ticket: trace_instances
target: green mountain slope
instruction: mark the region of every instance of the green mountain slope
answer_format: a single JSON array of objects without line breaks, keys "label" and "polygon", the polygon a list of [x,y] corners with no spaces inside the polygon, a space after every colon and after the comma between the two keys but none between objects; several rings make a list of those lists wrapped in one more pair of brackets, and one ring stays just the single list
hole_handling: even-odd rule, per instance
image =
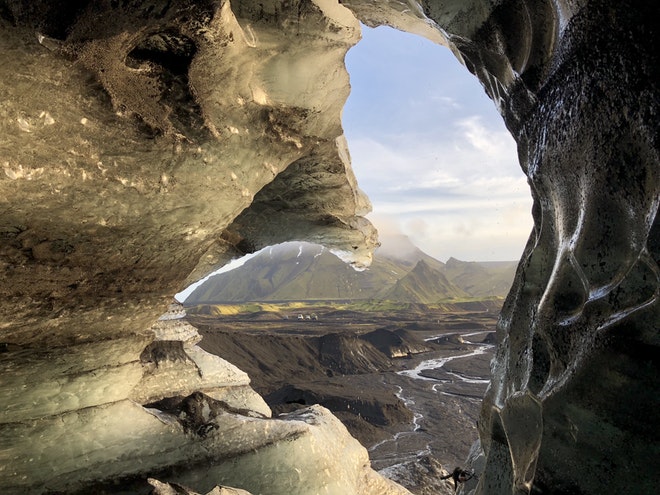
[{"label": "green mountain slope", "polygon": [[445,264],[438,260],[428,255],[411,242],[407,236],[403,235],[392,235],[381,239],[382,245],[377,250],[375,254],[375,259],[379,259],[390,260],[405,268],[407,272],[411,271],[419,261],[423,260],[431,267],[441,271]]},{"label": "green mountain slope", "polygon": [[228,302],[306,300],[365,299],[376,297],[384,288],[392,286],[396,281],[407,273],[407,268],[387,259],[375,259],[370,268],[360,272],[355,270],[323,247],[305,243],[289,243],[270,248],[248,261],[240,268],[212,277],[195,290],[185,302],[189,304]]},{"label": "green mountain slope", "polygon": [[448,300],[449,299],[463,299],[469,297],[469,294],[451,282],[441,270],[431,267],[426,260],[420,260],[415,266],[413,270],[397,281],[395,285],[384,295],[384,299],[405,302],[413,302],[426,304],[430,304]]},{"label": "green mountain slope", "polygon": [[473,297],[485,297],[494,296],[505,297],[511,286],[517,263],[513,261],[499,262],[467,262],[458,260],[454,258],[450,258],[445,265],[443,272],[455,285],[461,288]]},{"label": "green mountain slope", "polygon": [[376,251],[372,265],[364,271],[356,271],[322,246],[305,243],[288,243],[267,248],[234,270],[212,276],[193,291],[185,301],[187,305],[245,302],[252,301],[355,300],[386,300],[428,304],[453,299],[503,297],[508,291],[513,279],[516,262],[485,263],[460,261],[452,258],[445,264],[431,257],[412,244],[406,237],[400,236],[392,242],[383,241],[384,246]]}]

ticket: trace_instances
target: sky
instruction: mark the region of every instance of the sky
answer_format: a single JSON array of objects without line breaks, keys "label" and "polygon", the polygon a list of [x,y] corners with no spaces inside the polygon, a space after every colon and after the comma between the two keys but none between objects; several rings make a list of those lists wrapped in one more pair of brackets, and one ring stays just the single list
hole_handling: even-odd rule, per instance
[{"label": "sky", "polygon": [[416,36],[383,27],[373,29],[363,26],[363,39],[347,54],[346,63],[351,79],[351,93],[344,109],[342,121],[359,186],[372,200],[373,213],[367,216],[383,234],[403,233],[424,251],[442,261],[452,257],[467,261],[518,260],[532,228],[531,197],[525,177],[518,163],[515,142],[506,129],[501,117],[476,78],[467,71],[448,49]]}]

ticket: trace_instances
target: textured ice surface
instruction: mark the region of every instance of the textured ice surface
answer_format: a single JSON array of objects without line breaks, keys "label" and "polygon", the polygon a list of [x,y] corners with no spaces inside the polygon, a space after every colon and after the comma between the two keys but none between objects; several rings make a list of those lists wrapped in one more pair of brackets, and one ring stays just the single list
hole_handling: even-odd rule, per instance
[{"label": "textured ice surface", "polygon": [[[6,493],[40,493],[138,472],[140,477],[161,466],[232,455],[246,462],[240,469],[217,463],[217,473],[231,477],[242,469],[262,491],[278,486],[279,493],[387,493],[383,479],[362,465],[364,454],[325,419],[317,426],[222,413],[222,426],[199,424],[194,432],[184,432],[180,423],[162,421],[125,397],[164,397],[210,384],[209,395],[228,385],[234,399],[256,412],[258,399],[249,396],[243,376],[194,350],[194,336],[152,343],[150,328],[178,290],[238,255],[287,240],[311,240],[348,253],[355,265],[367,264],[377,240],[373,227],[362,216],[369,207],[351,172],[339,117],[350,86],[342,59],[359,37],[359,23],[394,25],[446,44],[480,81],[514,136],[534,200],[534,226],[499,323],[497,356],[479,424],[482,454],[473,456],[481,472],[476,493],[489,495],[538,492],[579,493],[629,493],[631,472],[645,467],[632,488],[639,493],[655,493],[660,483],[657,456],[659,414],[657,373],[660,270],[658,109],[656,2],[600,0],[427,1],[421,5],[400,1],[222,2],[95,2],[88,7],[35,0],[5,0],[0,11],[0,134],[3,140],[0,161],[0,350],[0,488]],[[334,454],[335,464],[325,464],[325,451]],[[205,478],[207,491],[219,481]]]}]

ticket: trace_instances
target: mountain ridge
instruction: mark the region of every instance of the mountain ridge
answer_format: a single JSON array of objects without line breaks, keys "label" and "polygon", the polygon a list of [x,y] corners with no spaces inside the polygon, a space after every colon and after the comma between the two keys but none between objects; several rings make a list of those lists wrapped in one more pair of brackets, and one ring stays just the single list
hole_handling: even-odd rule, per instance
[{"label": "mountain ridge", "polygon": [[267,248],[233,270],[213,275],[193,290],[185,301],[185,305],[249,302],[321,300],[386,300],[425,304],[472,298],[505,297],[512,282],[517,262],[465,262],[451,257],[446,264],[425,253],[406,238],[398,238],[397,247],[390,245],[376,250],[371,266],[364,271],[356,271],[323,246],[306,243],[287,243]]}]

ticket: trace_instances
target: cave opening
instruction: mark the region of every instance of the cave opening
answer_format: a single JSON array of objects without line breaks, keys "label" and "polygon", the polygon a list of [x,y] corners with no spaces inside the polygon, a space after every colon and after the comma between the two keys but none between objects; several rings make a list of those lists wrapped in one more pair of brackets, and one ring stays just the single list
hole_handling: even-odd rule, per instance
[{"label": "cave opening", "polygon": [[[630,466],[646,466],[654,447],[657,410],[658,230],[657,76],[657,31],[649,24],[655,9],[638,2],[424,2],[424,11],[404,2],[328,2],[249,4],[212,3],[207,12],[223,14],[212,18],[189,2],[95,2],[103,16],[86,9],[90,30],[77,63],[46,52],[57,46],[38,33],[60,39],[69,32],[65,19],[89,2],[75,2],[50,24],[51,7],[0,0],[0,36],[4,57],[0,87],[4,150],[2,252],[4,274],[2,315],[3,431],[7,465],[0,482],[5,493],[94,491],[101,479],[119,489],[123,480],[168,472],[184,483],[226,482],[260,493],[316,492],[339,480],[337,493],[385,494],[384,480],[365,468],[365,454],[328,413],[316,408],[271,422],[268,405],[250,389],[247,375],[200,352],[197,332],[172,318],[149,329],[172,291],[191,273],[285,237],[319,239],[318,229],[305,238],[301,210],[320,206],[306,226],[336,228],[343,218],[351,222],[342,232],[361,234],[363,208],[351,171],[326,185],[350,203],[301,201],[294,193],[279,199],[277,186],[251,210],[252,231],[269,230],[261,238],[226,228],[238,212],[292,164],[305,173],[318,163],[345,173],[338,118],[347,93],[342,62],[346,48],[357,42],[358,20],[343,9],[350,3],[366,22],[396,22],[400,14],[425,15],[452,35],[489,92],[504,108],[534,194],[534,228],[498,327],[501,339],[478,423],[484,450],[469,461],[480,479],[476,493],[533,492],[620,492],[655,493],[660,470],[648,469],[631,481]],[[483,351],[469,367],[456,355],[485,345],[489,320],[468,328],[464,313],[410,305],[411,319],[404,321],[396,304],[357,308],[386,318],[370,328],[350,305],[321,311],[293,305],[278,313],[275,302],[234,305],[225,332],[211,330],[204,344],[231,350],[230,361],[258,367],[262,377],[297,382],[289,397],[323,397],[369,445],[404,453],[414,460],[429,452],[451,468],[437,437],[472,439],[473,420],[466,408],[479,402],[482,371],[488,373],[489,359]],[[218,48],[203,64],[209,92],[196,92],[212,132],[200,144],[181,141],[156,91],[145,108],[135,96],[155,87],[155,77],[98,77],[108,94],[100,97],[86,70],[125,72],[124,54],[105,34],[127,25],[146,26],[163,16],[156,3],[185,23],[192,19],[230,34],[222,47],[187,29],[200,51]],[[421,199],[460,197],[449,172],[428,179],[414,168],[421,160],[404,162],[397,170],[401,190],[412,180]],[[184,50],[180,68],[147,46],[127,63],[182,75],[193,51]],[[144,134],[133,123],[131,109],[148,113],[163,135]],[[453,354],[424,368],[418,345],[439,347]],[[305,99],[281,74],[298,75],[322,94]],[[433,332],[441,325],[451,330],[440,337],[405,346],[411,333]],[[332,123],[316,117],[316,103],[333,93]],[[360,421],[370,415],[394,427],[383,437]],[[367,375],[390,362],[401,366],[376,385]],[[288,224],[267,215],[281,204],[296,207]],[[307,248],[298,246],[288,256],[288,266],[301,268]],[[267,268],[257,288],[263,293],[282,273]],[[425,383],[429,388],[411,403],[410,383]],[[317,35],[319,52],[337,48],[327,59],[310,48],[309,35]],[[251,332],[257,321],[281,324],[260,334]],[[330,287],[351,302],[349,284]],[[472,315],[494,313],[465,300]],[[273,78],[258,77],[272,54],[278,61],[266,70]],[[345,239],[347,249],[360,249],[360,237]],[[321,61],[327,79],[307,70]],[[108,15],[125,4],[127,18]],[[327,329],[342,326],[347,331],[326,337]],[[433,435],[429,419],[445,422]],[[305,385],[300,378],[334,379]],[[382,158],[374,174],[388,175]],[[410,412],[428,399],[433,408]],[[171,407],[157,400],[185,398]],[[328,270],[342,279],[348,273],[338,268]],[[424,258],[417,280],[432,262]],[[403,118],[380,116],[405,127]],[[246,37],[229,36],[243,25]],[[477,137],[474,120],[463,124]],[[470,247],[487,243],[472,235]],[[239,89],[225,82],[250,81]],[[386,289],[381,278],[372,287]]]},{"label": "cave opening", "polygon": [[[343,111],[342,123],[358,184],[373,203],[373,213],[366,217],[377,227],[381,243],[368,270],[357,271],[317,244],[291,242],[267,247],[237,259],[180,294],[192,321],[204,337],[200,346],[231,361],[250,374],[253,385],[276,413],[288,413],[302,405],[286,398],[292,380],[297,390],[332,410],[368,449],[374,467],[382,470],[409,459],[423,459],[450,468],[463,462],[477,437],[476,426],[481,400],[490,378],[490,360],[494,351],[496,321],[503,301],[510,288],[520,254],[532,228],[531,195],[517,159],[516,146],[494,105],[478,82],[449,50],[418,36],[385,27],[363,28],[363,39],[347,53],[346,64],[351,80],[351,93]],[[270,337],[251,340],[248,353],[240,338],[226,333],[228,325],[254,335],[266,331]],[[263,189],[253,202],[269,209],[282,194]],[[289,170],[276,179],[291,188]],[[242,229],[250,222],[237,221]]]},{"label": "cave opening", "polygon": [[478,81],[456,58],[451,51],[424,38],[385,26],[374,28],[363,26],[361,41],[347,53],[346,62],[351,80],[351,93],[344,108],[342,121],[352,158],[352,165],[360,186],[373,203],[373,214],[368,217],[384,236],[391,232],[407,236],[423,250],[443,262],[452,257],[469,261],[498,261],[519,259],[532,226],[530,191],[518,161],[515,141],[504,125],[502,118]]},{"label": "cave opening", "polygon": [[[527,180],[518,163],[516,145],[495,106],[477,80],[448,49],[419,36],[384,26],[372,28],[362,25],[362,40],[347,53],[346,63],[351,79],[351,92],[343,110],[342,123],[351,156],[352,167],[360,187],[371,201],[373,211],[366,217],[377,226],[380,237],[406,236],[418,247],[443,262],[451,258],[481,262],[518,261],[532,227],[532,201]],[[257,250],[265,252],[273,247],[257,248],[245,246],[247,255],[235,259],[214,274],[230,271],[254,257]],[[176,295],[182,301],[208,276]],[[395,244],[392,249],[407,249]]]}]

